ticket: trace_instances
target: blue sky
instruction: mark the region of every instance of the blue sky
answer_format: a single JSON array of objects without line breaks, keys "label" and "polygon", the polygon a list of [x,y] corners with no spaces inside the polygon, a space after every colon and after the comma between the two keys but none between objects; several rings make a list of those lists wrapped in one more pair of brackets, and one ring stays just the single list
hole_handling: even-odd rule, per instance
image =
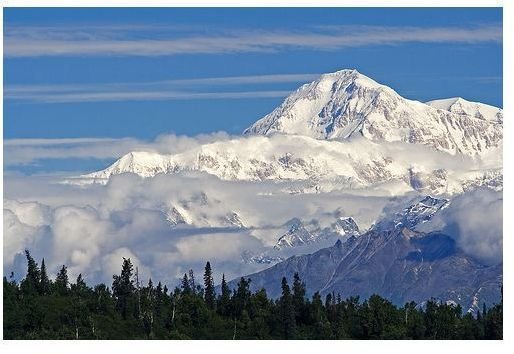
[{"label": "blue sky", "polygon": [[[351,67],[394,89],[404,97],[421,100],[458,96],[502,107],[502,10],[493,8],[459,9],[132,9],[22,9],[5,8],[4,13],[4,136],[7,152],[20,146],[18,139],[32,139],[26,143],[33,148],[49,147],[49,142],[34,139],[90,138],[133,138],[138,141],[149,141],[161,134],[194,135],[222,131],[235,135],[277,106],[290,91],[324,73]],[[53,153],[34,159],[11,159],[6,169],[27,173],[76,169],[78,158],[56,153],[56,146],[68,148],[68,144],[56,140]],[[85,155],[79,158],[82,169],[101,167],[113,157]]]}]

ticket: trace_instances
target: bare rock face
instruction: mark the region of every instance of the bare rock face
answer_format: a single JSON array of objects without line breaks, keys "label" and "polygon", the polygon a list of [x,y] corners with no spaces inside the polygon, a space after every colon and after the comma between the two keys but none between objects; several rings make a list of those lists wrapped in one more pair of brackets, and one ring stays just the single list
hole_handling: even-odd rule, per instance
[{"label": "bare rock face", "polygon": [[[323,295],[330,293],[339,294],[343,297],[358,296],[365,298],[377,293],[402,306],[407,301],[423,302],[433,297],[441,301],[452,301],[462,306],[465,311],[475,311],[484,303],[490,304],[500,301],[500,289],[502,281],[502,265],[486,266],[467,256],[457,248],[454,240],[448,236],[440,233],[423,234],[401,227],[392,230],[372,230],[359,237],[351,237],[345,242],[338,241],[334,246],[322,249],[312,254],[291,257],[261,272],[248,275],[251,280],[251,289],[255,291],[264,288],[271,297],[279,297],[281,293],[280,285],[282,277],[286,277],[291,283],[294,273],[298,272],[302,280],[306,282],[308,297],[318,290]],[[232,287],[236,286],[237,279],[229,283]]]},{"label": "bare rock face", "polygon": [[[318,291],[323,295],[331,293],[340,294],[344,297],[359,296],[366,298],[374,294],[382,295],[401,306],[408,301],[422,302],[432,298],[461,305],[465,311],[476,312],[485,303],[489,305],[500,301],[502,279],[502,264],[490,265],[483,264],[459,249],[454,239],[440,232],[425,233],[417,231],[419,226],[430,220],[438,213],[450,205],[451,200],[426,196],[414,199],[394,212],[385,215],[368,232],[357,234],[358,227],[351,218],[341,218],[332,226],[340,226],[349,237],[343,240],[339,239],[333,246],[321,249],[311,254],[293,256],[263,271],[246,276],[252,280],[251,285],[253,291],[265,288],[270,296],[279,297],[281,293],[280,283],[283,276],[292,281],[294,273],[298,272],[302,280],[306,282],[308,296]],[[237,280],[231,283],[234,287]]]}]

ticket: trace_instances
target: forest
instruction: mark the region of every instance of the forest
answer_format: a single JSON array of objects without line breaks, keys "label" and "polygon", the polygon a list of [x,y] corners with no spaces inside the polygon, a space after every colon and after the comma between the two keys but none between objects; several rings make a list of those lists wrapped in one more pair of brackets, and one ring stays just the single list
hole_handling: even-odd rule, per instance
[{"label": "forest", "polygon": [[378,294],[362,300],[358,297],[343,299],[337,294],[327,294],[324,299],[317,293],[307,299],[305,285],[296,273],[290,285],[283,277],[281,297],[277,299],[269,299],[264,288],[252,294],[250,290],[251,279],[242,277],[235,289],[230,289],[223,274],[221,287],[215,287],[211,265],[207,261],[202,279],[198,282],[192,270],[185,274],[179,286],[171,290],[160,282],[155,285],[151,278],[146,285],[140,283],[137,271],[129,259],[123,259],[120,274],[114,275],[111,288],[104,283],[89,287],[80,274],[73,283],[68,277],[67,267],[63,265],[53,281],[49,278],[43,258],[40,267],[27,250],[27,275],[18,283],[12,275],[3,279],[4,339],[220,339],[227,340],[258,339],[447,339],[503,339],[503,298],[499,303],[483,308],[475,313],[463,313],[461,306],[428,299],[423,305],[410,302],[400,308]]}]

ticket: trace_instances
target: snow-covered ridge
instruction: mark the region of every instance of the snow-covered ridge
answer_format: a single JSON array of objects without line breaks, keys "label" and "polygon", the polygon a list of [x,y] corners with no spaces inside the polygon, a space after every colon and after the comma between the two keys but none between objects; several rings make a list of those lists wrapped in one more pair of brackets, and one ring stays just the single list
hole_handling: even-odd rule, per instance
[{"label": "snow-covered ridge", "polygon": [[[404,191],[415,189],[434,193],[461,192],[463,182],[483,177],[484,171],[479,170],[480,161],[463,156],[457,157],[420,145],[413,145],[406,149],[406,143],[376,143],[363,138],[346,141],[335,141],[319,140],[303,136],[279,135],[270,137],[257,136],[240,138],[203,145],[183,153],[172,155],[164,155],[148,152],[132,152],[124,156],[104,170],[70,179],[69,183],[107,183],[110,176],[127,172],[149,177],[162,173],[169,174],[191,171],[205,172],[225,180],[252,181],[308,181],[314,192],[326,191],[334,188],[343,189],[354,189],[397,181],[403,185]],[[499,158],[498,167],[502,163]]]},{"label": "snow-covered ridge", "polygon": [[287,223],[288,228],[287,232],[280,236],[274,248],[278,250],[286,248],[292,248],[330,239],[339,239],[346,240],[351,237],[356,237],[360,236],[360,231],[358,226],[352,217],[338,217],[329,227],[321,228],[318,224],[306,226],[300,219],[294,218]]},{"label": "snow-covered ridge", "polygon": [[389,142],[400,141],[431,146],[435,149],[453,154],[480,155],[489,149],[500,146],[503,136],[502,125],[503,117],[500,109],[490,106],[463,100],[433,101],[427,104],[403,98],[391,88],[380,84],[354,70],[342,70],[334,73],[322,75],[318,80],[302,86],[285,99],[281,105],[244,131],[245,135],[270,135],[276,133],[307,136],[319,139],[348,139],[359,134],[370,140],[378,142],[385,141]]},{"label": "snow-covered ridge", "polygon": [[443,99],[426,102],[426,104],[434,108],[451,112],[457,114],[470,116],[488,121],[503,123],[503,110],[500,108],[477,102],[471,102],[459,97],[455,97],[453,98]]}]

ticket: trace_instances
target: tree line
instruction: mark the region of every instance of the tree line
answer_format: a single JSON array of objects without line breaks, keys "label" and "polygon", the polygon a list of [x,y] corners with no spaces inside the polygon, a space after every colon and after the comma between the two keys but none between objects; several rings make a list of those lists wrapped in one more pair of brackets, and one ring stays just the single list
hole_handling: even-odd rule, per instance
[{"label": "tree line", "polygon": [[11,339],[503,339],[503,301],[489,308],[485,306],[474,315],[463,311],[460,306],[429,299],[422,307],[412,301],[400,307],[375,294],[362,302],[357,296],[344,299],[335,294],[327,294],[323,300],[318,291],[310,298],[306,298],[306,285],[296,273],[290,286],[286,278],[281,279],[282,293],[279,299],[269,299],[264,288],[252,294],[250,290],[251,279],[241,277],[235,289],[230,290],[224,276],[217,295],[210,263],[206,263],[203,278],[198,283],[192,270],[184,275],[180,285],[171,291],[159,281],[155,286],[151,278],[145,286],[141,284],[137,272],[130,260],[124,258],[120,274],[114,275],[111,288],[104,284],[88,286],[80,274],[73,283],[69,279],[64,264],[53,281],[48,276],[44,260],[38,265],[27,250],[27,275],[19,283],[4,276],[4,339]]}]

